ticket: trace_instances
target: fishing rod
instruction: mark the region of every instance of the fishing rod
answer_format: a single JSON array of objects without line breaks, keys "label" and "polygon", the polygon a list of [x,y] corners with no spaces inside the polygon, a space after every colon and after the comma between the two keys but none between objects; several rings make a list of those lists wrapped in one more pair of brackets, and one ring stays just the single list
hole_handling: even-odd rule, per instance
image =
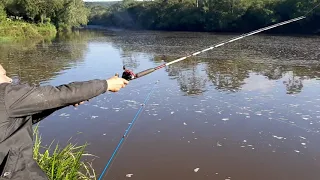
[{"label": "fishing rod", "polygon": [[272,25],[244,34],[219,43],[212,46],[208,48],[195,52],[191,54],[172,61],[158,66],[153,68],[148,69],[135,74],[130,70],[126,69],[124,65],[123,68],[124,71],[121,77],[127,80],[132,80],[140,78],[153,72],[157,70],[161,69],[165,67],[184,60],[190,57],[192,57],[204,52],[208,51],[226,44],[234,42],[244,38],[261,32],[280,26],[287,24],[304,19],[305,19],[307,14],[320,5],[319,3],[319,5],[315,7],[310,11],[303,16],[298,17],[293,19],[282,22]]},{"label": "fishing rod", "polygon": [[[124,71],[121,77],[127,80],[134,80],[149,74],[155,71],[163,68],[170,65],[184,60],[188,58],[213,49],[222,46],[226,44],[231,43],[244,38],[264,31],[280,26],[287,24],[304,19],[305,19],[307,15],[320,5],[320,2],[318,5],[313,8],[304,15],[293,19],[282,22],[266,27],[247,33],[230,39],[219,43],[208,48],[198,51],[186,56],[161,65],[156,67],[145,70],[140,72],[136,74],[131,71],[127,69],[123,65],[123,69]],[[101,180],[107,171],[120,148],[121,146],[135,122],[145,106],[154,90],[156,85],[159,82],[157,81],[145,99],[143,103],[131,122],[118,144],[116,148],[113,152],[108,162],[99,177],[99,180]],[[116,76],[120,76],[117,73]]]}]

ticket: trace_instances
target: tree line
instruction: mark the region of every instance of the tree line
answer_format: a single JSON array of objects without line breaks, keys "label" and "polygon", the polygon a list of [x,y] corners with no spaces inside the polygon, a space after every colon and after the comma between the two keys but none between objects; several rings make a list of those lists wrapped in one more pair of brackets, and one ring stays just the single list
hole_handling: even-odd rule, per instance
[{"label": "tree line", "polygon": [[85,6],[83,0],[0,0],[0,22],[5,21],[9,19],[20,19],[32,23],[37,23],[41,24],[46,23],[51,23],[55,25],[57,29],[62,30],[68,29],[82,25],[86,25],[88,21],[89,11]]},{"label": "tree line", "polygon": [[[112,4],[108,6],[96,5],[87,2],[87,6],[90,10],[89,21],[89,25],[101,25],[105,26],[132,29],[161,30],[188,31],[230,32],[245,32],[266,26],[278,22],[283,21],[303,15],[317,5],[318,0],[162,0],[144,1],[124,0],[124,1]],[[320,33],[320,9],[316,8],[313,12],[308,15],[307,19],[271,30],[271,32],[278,33],[307,33],[309,34]]]},{"label": "tree line", "polygon": [[[319,3],[317,0],[150,0],[140,1],[130,0],[126,0],[104,4],[105,3],[86,3],[81,0],[0,0],[0,22],[5,20],[9,17],[17,17],[25,21],[33,23],[50,23],[55,25],[59,30],[68,29],[88,24],[131,29],[162,30],[187,31],[232,32],[245,32],[275,23],[303,15]],[[284,26],[271,30],[271,32],[302,33],[320,33],[320,8],[316,8],[305,20]]]}]

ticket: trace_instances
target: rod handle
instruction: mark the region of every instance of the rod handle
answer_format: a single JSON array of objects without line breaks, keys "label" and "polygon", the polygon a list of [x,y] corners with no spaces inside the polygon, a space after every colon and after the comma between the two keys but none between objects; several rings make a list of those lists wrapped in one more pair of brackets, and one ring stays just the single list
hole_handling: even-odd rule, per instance
[{"label": "rod handle", "polygon": [[136,74],[136,78],[139,78],[146,75],[151,73],[155,71],[155,69],[153,68],[151,68],[140,72]]}]

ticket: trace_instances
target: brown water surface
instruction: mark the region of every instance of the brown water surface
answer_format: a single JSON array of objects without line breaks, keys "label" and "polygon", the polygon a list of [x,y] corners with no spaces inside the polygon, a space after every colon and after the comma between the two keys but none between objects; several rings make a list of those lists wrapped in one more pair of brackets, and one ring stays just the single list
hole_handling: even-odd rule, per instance
[{"label": "brown water surface", "polygon": [[[258,35],[221,47],[188,60],[173,65],[137,80],[131,82],[129,86],[117,93],[106,93],[77,108],[69,107],[56,112],[41,123],[40,128],[44,143],[49,144],[54,139],[63,144],[72,136],[74,141],[80,143],[89,142],[88,152],[98,156],[93,163],[98,177],[99,176],[120,139],[156,81],[159,80],[148,102],[104,178],[115,180],[130,179],[135,180],[207,180],[320,180],[320,174],[320,48],[320,37],[294,37]],[[7,69],[9,74],[20,79],[22,83],[28,83],[46,85],[58,85],[69,82],[112,77],[116,72],[121,73],[123,64],[136,72],[162,64],[161,59],[168,62],[187,54],[234,36],[203,33],[143,32],[105,32],[97,34],[92,32],[77,32],[67,38],[62,37],[50,42],[33,42],[5,44],[0,44],[0,61]],[[133,174],[130,178],[126,174]]]}]

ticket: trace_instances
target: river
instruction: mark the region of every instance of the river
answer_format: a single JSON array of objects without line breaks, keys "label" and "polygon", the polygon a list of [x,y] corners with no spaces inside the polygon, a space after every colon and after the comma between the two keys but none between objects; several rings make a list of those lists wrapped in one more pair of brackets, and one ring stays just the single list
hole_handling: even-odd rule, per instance
[{"label": "river", "polygon": [[[117,93],[105,93],[76,108],[71,106],[56,112],[40,123],[40,131],[43,143],[50,144],[53,139],[63,145],[72,137],[71,141],[80,144],[88,142],[87,152],[99,156],[92,161],[98,177],[126,129],[155,83],[159,80],[145,107],[136,121],[104,179],[161,180],[167,179],[182,180],[296,180],[318,180],[320,176],[320,56],[320,37],[308,36],[288,36],[256,35],[224,46],[202,54],[197,57],[169,66],[142,78],[131,82],[126,88]],[[229,34],[177,32],[131,31],[103,32],[80,31],[48,42],[32,42],[5,44],[0,44],[0,61],[7,70],[9,75],[19,79],[21,83],[27,83],[39,85],[58,85],[75,81],[108,78],[117,73],[121,74],[123,65],[137,72],[170,61],[234,36]]]}]

